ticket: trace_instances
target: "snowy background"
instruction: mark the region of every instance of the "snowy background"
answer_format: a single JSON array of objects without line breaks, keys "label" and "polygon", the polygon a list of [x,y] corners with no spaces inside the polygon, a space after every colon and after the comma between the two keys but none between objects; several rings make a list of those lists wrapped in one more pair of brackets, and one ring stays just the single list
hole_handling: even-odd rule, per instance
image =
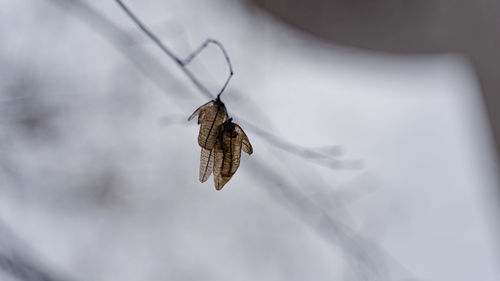
[{"label": "snowy background", "polygon": [[[211,178],[203,184],[198,181],[199,149],[197,142],[198,126],[185,120],[200,105],[208,101],[170,60],[130,21],[114,1],[0,0],[0,280],[427,280],[500,280],[496,157],[474,70],[468,59],[457,54],[408,56],[370,52],[325,43],[282,24],[244,2],[223,0],[126,1],[132,9],[179,57],[185,57],[208,37],[222,41],[232,61],[235,74],[222,98],[234,120],[244,128],[255,150],[252,156],[243,155],[240,169],[222,191],[215,191]],[[226,79],[227,67],[219,50],[210,46],[188,67],[215,94]],[[305,148],[328,155],[328,159],[317,159],[295,152]]]}]

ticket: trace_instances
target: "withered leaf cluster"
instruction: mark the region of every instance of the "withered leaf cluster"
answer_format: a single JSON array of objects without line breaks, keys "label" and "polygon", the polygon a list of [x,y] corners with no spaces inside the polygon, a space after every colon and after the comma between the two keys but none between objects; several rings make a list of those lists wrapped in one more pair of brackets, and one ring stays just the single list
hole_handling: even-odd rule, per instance
[{"label": "withered leaf cluster", "polygon": [[209,102],[199,107],[187,120],[191,120],[198,115],[198,124],[200,124],[200,131],[198,137],[198,143],[201,148],[199,180],[204,183],[210,176],[213,172],[215,188],[219,191],[228,182],[237,170],[240,164],[241,154],[241,149],[250,155],[253,151],[252,147],[246,135],[239,125],[232,122],[232,119],[227,119],[227,112],[223,103],[217,99]]}]

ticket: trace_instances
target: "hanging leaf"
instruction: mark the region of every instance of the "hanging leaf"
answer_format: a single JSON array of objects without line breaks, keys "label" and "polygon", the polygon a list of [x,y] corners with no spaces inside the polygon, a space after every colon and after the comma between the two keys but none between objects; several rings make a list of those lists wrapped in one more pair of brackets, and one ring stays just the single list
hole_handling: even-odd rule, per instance
[{"label": "hanging leaf", "polygon": [[242,136],[242,150],[248,154],[249,155],[251,155],[253,153],[253,149],[250,143],[248,138],[244,132],[239,125],[235,125],[235,130],[236,130],[238,134]]},{"label": "hanging leaf", "polygon": [[251,154],[253,151],[252,147],[246,135],[240,127],[229,119],[229,120],[223,123],[214,149],[214,164],[213,171],[215,188],[218,190],[222,189],[224,185],[228,182],[237,170],[240,164],[241,154],[242,147],[246,153]]},{"label": "hanging leaf", "polygon": [[201,150],[200,162],[200,166],[199,177],[200,182],[205,182],[209,177],[212,173],[214,164],[214,150],[210,150],[203,148]]},{"label": "hanging leaf", "polygon": [[216,99],[209,102],[199,107],[188,119],[188,121],[192,120],[194,117],[198,116],[198,124],[201,124],[199,133],[198,138],[198,144],[203,148],[210,150],[214,148],[221,124],[226,120],[227,114],[226,109],[224,105],[220,100]]}]

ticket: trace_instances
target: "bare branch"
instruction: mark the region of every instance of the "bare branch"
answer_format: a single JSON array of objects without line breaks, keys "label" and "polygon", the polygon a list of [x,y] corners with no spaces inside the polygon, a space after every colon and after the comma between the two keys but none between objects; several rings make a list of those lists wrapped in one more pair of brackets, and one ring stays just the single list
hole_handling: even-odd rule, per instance
[{"label": "bare branch", "polygon": [[229,74],[222,88],[217,95],[218,99],[226,88],[233,75],[233,71],[231,63],[228,55],[224,47],[219,41],[211,39],[207,39],[203,44],[184,60],[182,60],[171,51],[166,45],[161,42],[158,37],[147,28],[127,6],[120,0],[115,0],[117,3],[123,10],[146,35],[169,57],[176,62],[181,69],[201,92],[206,96],[211,99],[215,98],[210,92],[196,77],[186,66],[188,64],[211,43],[219,47],[223,53],[229,67]]},{"label": "bare branch", "polygon": [[29,246],[22,240],[14,234],[12,230],[7,227],[1,220],[0,223],[0,270],[16,278],[16,280],[31,281],[54,281],[69,280],[66,275],[63,279],[58,273],[58,277],[48,268],[34,258],[34,255],[29,253],[33,252]]},{"label": "bare branch", "polygon": [[219,92],[217,96],[217,98],[219,98],[226,88],[234,73],[230,59],[224,47],[219,41],[212,39],[208,39],[191,54],[184,60],[182,61],[184,65],[188,64],[197,56],[211,43],[217,46],[222,52],[225,58],[229,68],[229,74],[223,86]]}]

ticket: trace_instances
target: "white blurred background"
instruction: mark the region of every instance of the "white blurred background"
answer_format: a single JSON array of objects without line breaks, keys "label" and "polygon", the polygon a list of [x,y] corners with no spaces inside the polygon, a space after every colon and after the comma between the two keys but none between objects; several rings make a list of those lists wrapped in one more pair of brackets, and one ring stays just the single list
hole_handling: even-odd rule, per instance
[{"label": "white blurred background", "polygon": [[[181,72],[177,65],[160,51],[112,1],[0,0],[0,280],[437,280],[500,280],[496,153],[474,68],[467,57],[456,53],[410,55],[381,53],[332,44],[287,26],[246,2],[219,0],[126,1],[132,10],[180,57],[186,57],[208,37],[222,41],[233,63],[235,74],[222,98],[231,116],[243,127],[254,148],[254,155],[244,155],[239,170],[222,191],[215,191],[211,178],[205,183],[198,182],[199,148],[197,141],[198,127],[186,119],[200,105],[208,101]],[[215,96],[227,76],[227,66],[219,50],[209,46],[189,67]],[[327,160],[296,152],[305,148],[330,156]]]}]

